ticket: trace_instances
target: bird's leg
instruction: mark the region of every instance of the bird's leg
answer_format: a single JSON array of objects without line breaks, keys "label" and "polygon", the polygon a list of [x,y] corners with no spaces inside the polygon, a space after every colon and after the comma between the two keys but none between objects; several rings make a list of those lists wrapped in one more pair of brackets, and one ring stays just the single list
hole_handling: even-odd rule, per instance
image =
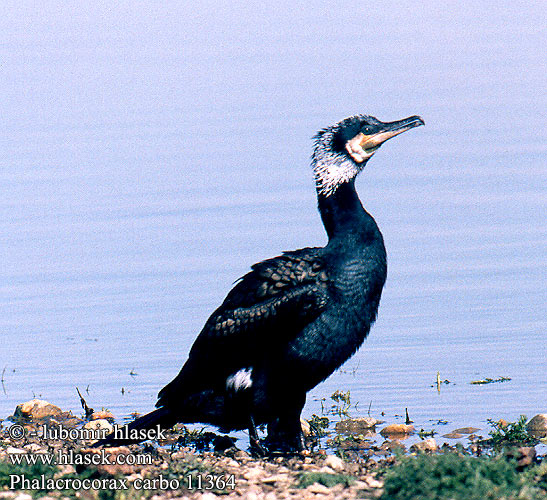
[{"label": "bird's leg", "polygon": [[253,416],[250,414],[249,421],[249,428],[248,426],[249,436],[250,448],[253,453],[259,456],[266,456],[266,451],[261,444],[256,427]]},{"label": "bird's leg", "polygon": [[298,453],[306,449],[300,418],[301,412],[305,403],[305,394],[296,394],[290,395],[285,393],[283,404],[278,406],[282,411],[277,418],[271,421],[268,426],[268,436],[267,441],[271,450],[277,450],[283,452],[294,453]]},{"label": "bird's leg", "polygon": [[279,451],[283,453],[298,453],[306,449],[305,442],[301,427],[300,418],[298,414],[297,418],[279,418],[268,426],[268,436],[267,440],[270,451]]}]

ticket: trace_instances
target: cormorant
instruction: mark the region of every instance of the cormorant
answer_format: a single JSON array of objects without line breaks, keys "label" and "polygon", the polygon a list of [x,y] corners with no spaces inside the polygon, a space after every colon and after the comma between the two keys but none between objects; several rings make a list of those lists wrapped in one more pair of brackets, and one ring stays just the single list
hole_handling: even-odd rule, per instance
[{"label": "cormorant", "polygon": [[[302,434],[300,416],[308,392],[352,356],[364,341],[376,317],[382,290],[386,277],[386,253],[381,232],[372,216],[364,210],[354,187],[355,178],[380,146],[387,140],[407,130],[425,124],[421,117],[413,116],[396,122],[382,122],[371,116],[356,114],[316,133],[312,159],[319,210],[328,238],[326,247],[302,248],[258,263],[236,283],[223,302],[211,315],[191,348],[188,359],[176,377],[160,391],[156,410],[135,420],[125,429],[133,432],[156,427],[168,428],[178,422],[187,423],[199,422],[212,424],[225,431],[249,429],[251,446],[261,448],[255,425],[267,423],[270,447],[301,451],[305,446]],[[120,444],[121,440],[111,435],[95,444]]]}]

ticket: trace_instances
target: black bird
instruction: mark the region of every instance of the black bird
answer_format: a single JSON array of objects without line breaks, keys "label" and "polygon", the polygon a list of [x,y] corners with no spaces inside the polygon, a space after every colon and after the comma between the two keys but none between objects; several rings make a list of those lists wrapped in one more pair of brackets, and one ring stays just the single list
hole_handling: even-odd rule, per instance
[{"label": "black bird", "polygon": [[[208,422],[226,431],[249,428],[251,446],[260,447],[255,425],[268,424],[268,444],[275,449],[301,450],[305,447],[301,428],[300,415],[308,392],[352,356],[364,341],[376,317],[382,290],[386,277],[386,253],[381,232],[372,216],[364,210],[354,187],[355,178],[385,140],[425,123],[418,115],[394,122],[382,122],[371,116],[357,114],[321,131],[316,135],[312,160],[320,214],[328,236],[326,247],[302,248],[258,263],[236,283],[220,307],[213,312],[192,347],[188,359],[175,379],[160,391],[156,410],[135,420],[126,429],[130,434],[157,426],[168,428],[177,423]],[[111,435],[95,444],[120,444],[121,440]]]}]

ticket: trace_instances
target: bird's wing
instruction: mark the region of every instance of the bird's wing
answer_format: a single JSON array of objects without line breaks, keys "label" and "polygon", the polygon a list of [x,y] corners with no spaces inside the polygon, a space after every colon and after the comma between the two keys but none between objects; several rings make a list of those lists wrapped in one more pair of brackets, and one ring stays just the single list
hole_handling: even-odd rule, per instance
[{"label": "bird's wing", "polygon": [[191,349],[188,360],[177,377],[160,392],[160,405],[175,391],[179,391],[189,384],[195,389],[221,380],[239,369],[253,366],[256,361],[286,343],[321,314],[328,302],[327,284],[328,276],[319,248],[306,248],[285,253],[280,256],[255,264],[250,271],[237,282],[220,307],[216,309],[207,321]]},{"label": "bird's wing", "polygon": [[192,350],[195,351],[217,342],[221,344],[230,343],[237,345],[238,338],[252,343],[258,337],[268,336],[268,342],[276,342],[268,334],[273,329],[278,330],[274,336],[286,338],[292,333],[296,334],[308,323],[314,320],[325,308],[327,301],[327,273],[322,260],[320,248],[304,248],[252,265],[252,270],[240,279],[229,293],[221,306],[211,315],[197,339]]}]

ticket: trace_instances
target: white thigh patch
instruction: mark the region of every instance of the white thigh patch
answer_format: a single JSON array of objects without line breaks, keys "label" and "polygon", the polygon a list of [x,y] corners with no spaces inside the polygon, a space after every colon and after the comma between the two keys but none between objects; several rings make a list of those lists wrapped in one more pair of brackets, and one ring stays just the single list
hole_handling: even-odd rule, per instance
[{"label": "white thigh patch", "polygon": [[226,389],[230,389],[236,391],[248,389],[252,386],[252,368],[247,369],[242,369],[231,375],[226,379]]}]

